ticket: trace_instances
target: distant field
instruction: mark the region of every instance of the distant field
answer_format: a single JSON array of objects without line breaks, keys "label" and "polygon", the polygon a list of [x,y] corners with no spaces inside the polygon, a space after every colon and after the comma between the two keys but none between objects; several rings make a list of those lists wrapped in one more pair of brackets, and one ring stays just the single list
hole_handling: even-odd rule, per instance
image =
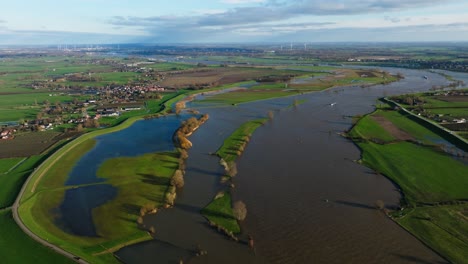
[{"label": "distant field", "polygon": [[202,68],[195,71],[182,72],[174,74],[170,74],[166,79],[159,83],[160,85],[168,87],[174,87],[181,88],[200,85],[212,86],[216,86],[252,80],[267,76],[279,76],[300,75],[305,73],[302,71],[280,70],[272,68],[258,67],[220,67],[218,68]]},{"label": "distant field", "polygon": [[58,142],[58,136],[62,133],[50,131],[43,131],[45,132],[27,133],[19,134],[12,140],[0,140],[0,158],[19,157],[26,157],[41,154],[45,150],[57,142]]},{"label": "distant field", "polygon": [[[316,74],[320,77],[302,84],[291,84],[288,82],[262,83],[243,90],[237,90],[232,92],[219,94],[208,96],[200,102],[223,104],[229,104],[233,105],[241,103],[265,99],[288,96],[308,92],[319,91],[336,86],[351,85],[369,85],[387,83],[398,80],[397,78],[384,72],[374,71],[368,71],[364,72],[357,70],[340,69],[331,74],[324,74],[326,73]],[[311,74],[307,74],[306,72],[297,72],[298,76],[303,76],[310,77]]]},{"label": "distant field", "polygon": [[[412,111],[432,120],[449,129],[458,133],[465,131],[466,133],[468,130],[468,123],[457,123],[457,120],[463,119],[468,120],[468,96],[460,94],[452,94],[455,93],[468,93],[468,90],[451,91],[442,91],[427,93],[423,93],[412,95],[405,95],[393,97],[391,98],[400,102],[404,107]],[[417,104],[411,104],[411,99],[416,100]]]}]

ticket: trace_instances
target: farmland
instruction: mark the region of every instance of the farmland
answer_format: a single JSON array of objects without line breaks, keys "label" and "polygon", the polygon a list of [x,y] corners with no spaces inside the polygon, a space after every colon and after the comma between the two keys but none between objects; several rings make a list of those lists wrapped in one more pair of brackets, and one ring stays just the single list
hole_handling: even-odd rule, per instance
[{"label": "farmland", "polygon": [[394,97],[392,99],[402,104],[406,108],[417,114],[429,119],[465,137],[468,130],[468,126],[467,122],[468,118],[468,90],[463,90],[441,91],[411,95],[406,95]]},{"label": "farmland", "polygon": [[[181,100],[188,101],[201,94],[204,99],[197,103],[203,107],[234,106],[243,103],[325,90],[334,87],[341,89],[364,87],[395,82],[401,77],[381,70],[334,67],[327,65],[314,65],[322,60],[306,56],[300,58],[292,51],[285,51],[280,55],[192,57],[185,62],[163,62],[149,58],[114,58],[105,56],[78,54],[61,54],[57,56],[4,58],[0,59],[0,121],[5,132],[13,131],[13,137],[0,141],[0,163],[0,185],[5,187],[0,190],[0,209],[11,205],[24,181],[32,173],[32,177],[22,198],[19,212],[27,227],[41,237],[70,252],[94,263],[117,263],[112,253],[124,246],[148,240],[158,231],[158,226],[145,226],[144,215],[168,204],[165,200],[173,174],[180,164],[178,152],[159,152],[130,157],[116,155],[102,163],[97,174],[100,182],[73,186],[65,185],[68,175],[82,155],[94,147],[93,137],[128,127],[135,121],[144,118],[148,119],[178,112],[174,105]],[[396,182],[404,194],[404,211],[394,213],[398,222],[447,258],[456,262],[466,257],[463,253],[465,244],[451,241],[451,234],[465,233],[466,203],[466,166],[439,146],[444,137],[412,121],[403,113],[383,109],[361,119],[349,134],[363,151],[361,162]],[[217,152],[224,170],[220,184],[223,189],[201,213],[214,224],[237,234],[241,229],[233,211],[234,176],[237,172],[235,161],[241,155],[254,130],[265,123],[267,118],[246,123],[227,138]],[[74,234],[60,223],[59,205],[65,201],[65,192],[105,186],[118,190],[108,201],[92,210],[92,219],[97,236],[82,236]],[[464,99],[457,95],[432,95],[425,98],[428,113],[435,109],[445,116],[463,118]],[[370,61],[376,58],[369,54],[358,59]],[[200,61],[206,60],[220,63],[207,65]],[[68,145],[66,140],[81,136]],[[459,227],[452,233],[451,225]],[[392,56],[392,60],[405,58]],[[333,63],[336,57],[326,61]],[[439,175],[447,175],[443,180]],[[422,232],[428,230],[428,236]]]},{"label": "farmland", "polygon": [[393,111],[388,110],[379,110],[361,119],[348,134],[362,150],[362,157],[360,162],[391,179],[399,186],[404,196],[403,209],[391,214],[397,222],[446,258],[455,263],[465,263],[468,256],[468,240],[465,235],[468,230],[468,222],[466,221],[467,199],[466,187],[468,183],[468,168],[463,162],[442,151],[438,145],[445,140],[432,131],[408,118],[404,112]]},{"label": "farmland", "polygon": [[[305,72],[296,79],[301,80],[295,83],[294,79],[291,81],[262,82],[245,89],[240,89],[232,92],[219,94],[211,96],[207,96],[202,102],[206,103],[227,104],[235,105],[241,103],[265,99],[295,95],[310,92],[319,91],[338,86],[355,85],[359,85],[364,87],[377,84],[386,84],[398,80],[398,77],[377,70],[369,71],[335,69],[334,71],[326,72],[322,72],[322,68],[318,68],[315,73]],[[309,67],[308,71],[314,71],[314,67]],[[301,81],[304,79],[311,79],[308,81]]]}]

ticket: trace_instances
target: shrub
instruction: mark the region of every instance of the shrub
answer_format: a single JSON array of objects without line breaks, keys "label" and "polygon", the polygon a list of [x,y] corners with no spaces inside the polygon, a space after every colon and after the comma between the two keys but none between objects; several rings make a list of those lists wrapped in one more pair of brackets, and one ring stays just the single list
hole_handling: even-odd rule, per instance
[{"label": "shrub", "polygon": [[175,186],[177,188],[182,188],[184,186],[184,182],[183,173],[181,170],[176,170],[171,180],[171,185]]},{"label": "shrub", "polygon": [[237,220],[242,221],[246,218],[247,214],[246,204],[241,201],[238,201],[234,203],[233,208],[233,212],[234,216]]}]

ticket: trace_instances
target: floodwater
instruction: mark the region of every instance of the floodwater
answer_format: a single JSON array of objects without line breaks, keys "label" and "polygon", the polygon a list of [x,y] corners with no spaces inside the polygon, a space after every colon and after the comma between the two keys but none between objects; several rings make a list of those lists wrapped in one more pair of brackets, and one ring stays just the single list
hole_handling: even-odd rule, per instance
[{"label": "floodwater", "polygon": [[91,213],[93,208],[95,208],[114,198],[117,194],[117,189],[110,185],[102,183],[106,180],[97,176],[97,171],[99,167],[105,160],[117,157],[132,157],[148,153],[164,151],[172,151],[174,148],[172,137],[175,130],[179,127],[182,120],[188,118],[184,115],[178,116],[170,116],[157,119],[145,120],[138,121],[128,128],[123,130],[97,137],[95,147],[84,155],[77,163],[70,173],[66,182],[66,186],[92,184],[97,184],[66,190],[63,203],[56,209],[56,213],[61,216],[57,219],[57,225],[67,232],[78,235],[87,236],[96,236],[96,234]]},{"label": "floodwater", "polygon": [[[176,263],[180,260],[192,263],[445,263],[447,262],[373,207],[377,200],[383,200],[387,207],[397,207],[401,196],[395,185],[383,176],[374,174],[371,170],[354,162],[360,158],[360,150],[351,142],[337,134],[352,127],[351,116],[371,112],[377,99],[383,96],[428,90],[434,85],[448,84],[441,75],[424,71],[386,68],[393,73],[402,72],[407,78],[389,85],[364,88],[354,86],[297,96],[308,101],[296,107],[290,107],[295,97],[269,100],[222,108],[201,108],[200,112],[209,114],[210,118],[190,139],[194,145],[189,152],[184,188],[179,194],[174,208],[161,211],[144,219],[147,226],[154,226],[156,230],[155,240],[123,248],[115,254],[125,263]],[[243,200],[247,206],[248,214],[242,225],[243,232],[240,243],[233,242],[210,227],[199,212],[214,196],[218,191],[225,188],[219,181],[222,170],[217,157],[211,155],[221,146],[224,139],[239,125],[248,120],[265,116],[269,110],[274,110],[274,120],[256,131],[243,155],[238,161],[238,174],[235,178],[234,200]],[[247,233],[253,236],[255,243],[255,253],[246,246],[245,239]],[[207,256],[193,257],[197,248],[208,251]]]}]

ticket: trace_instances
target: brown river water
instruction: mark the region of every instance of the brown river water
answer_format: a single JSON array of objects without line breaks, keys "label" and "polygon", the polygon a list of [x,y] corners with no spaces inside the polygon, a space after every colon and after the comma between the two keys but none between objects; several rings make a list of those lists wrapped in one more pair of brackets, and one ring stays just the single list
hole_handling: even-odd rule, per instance
[{"label": "brown river water", "polygon": [[[222,108],[204,106],[195,102],[192,106],[210,115],[210,119],[190,138],[194,146],[190,149],[184,188],[177,198],[175,207],[145,218],[145,224],[156,228],[155,240],[123,248],[115,254],[125,263],[177,263],[181,260],[191,263],[445,263],[447,262],[379,211],[374,209],[375,200],[383,200],[387,207],[397,207],[401,196],[396,186],[385,177],[375,174],[369,169],[354,162],[360,158],[360,151],[353,143],[337,134],[350,128],[352,124],[350,116],[372,112],[377,99],[385,95],[397,94],[427,90],[434,85],[447,84],[446,80],[440,75],[416,70],[387,69],[392,72],[401,72],[407,77],[398,83],[368,88],[348,87],[297,96],[307,102],[296,107],[291,107],[294,97],[263,101]],[[247,218],[242,224],[243,235],[240,243],[233,242],[210,227],[199,212],[223,186],[218,182],[223,171],[216,156],[209,155],[220,147],[227,136],[245,121],[266,116],[268,110],[274,110],[274,119],[256,131],[244,153],[238,161],[238,174],[235,178],[234,200],[244,200],[248,210]],[[245,242],[246,233],[253,236],[255,243],[255,252],[249,249]],[[193,257],[197,247],[207,251],[207,256]]]}]

